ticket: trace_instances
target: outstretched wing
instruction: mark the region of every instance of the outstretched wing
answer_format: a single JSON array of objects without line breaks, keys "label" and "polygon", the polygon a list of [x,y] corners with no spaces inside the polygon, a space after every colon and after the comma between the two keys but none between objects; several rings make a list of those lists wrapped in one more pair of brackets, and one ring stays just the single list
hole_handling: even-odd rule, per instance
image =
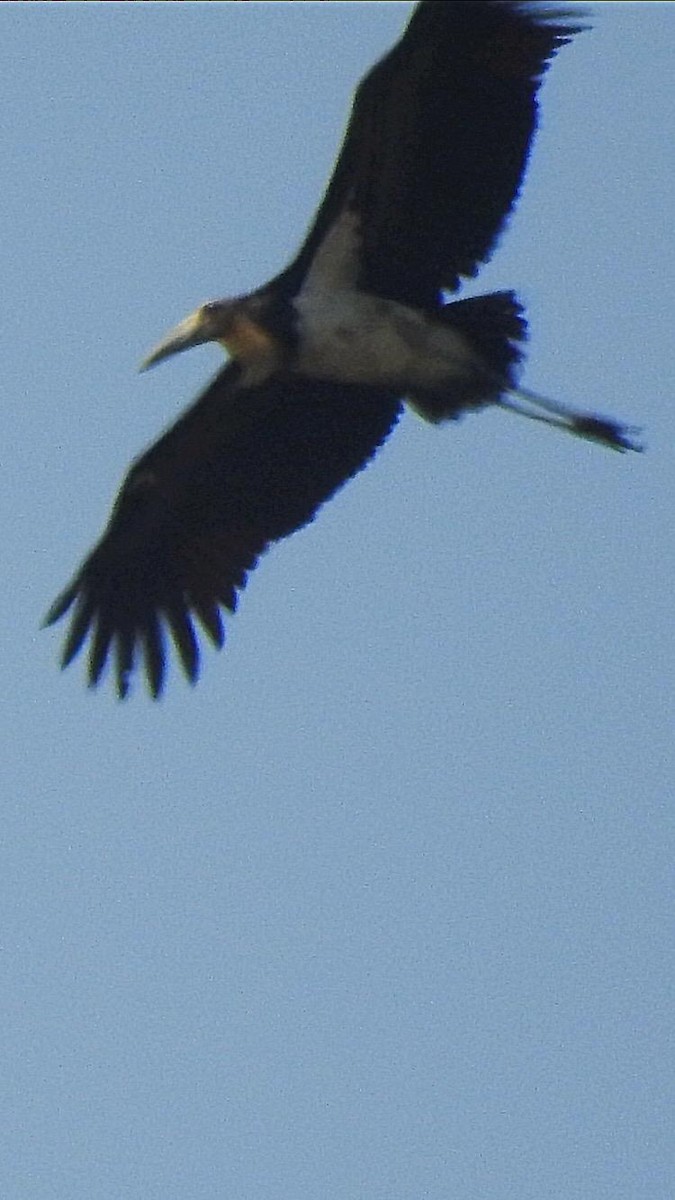
[{"label": "outstretched wing", "polygon": [[225,638],[221,607],[233,612],[247,576],[268,545],[308,523],[327,499],[366,464],[393,428],[400,411],[399,399],[376,390],[280,376],[253,390],[238,385],[239,368],[234,364],[220,373],[201,397],[165,435],[133,464],[117,497],[106,532],[47,614],[46,625],[57,621],[75,604],[61,664],[67,666],[90,638],[88,679],[95,686],[114,647],[118,694],[125,696],[140,651],[152,695],[158,697],[163,687],[166,664],[166,632],[170,632],[186,676],[194,683],[199,672],[199,647],[194,625],[195,616],[212,642],[220,648]]},{"label": "outstretched wing", "polygon": [[461,277],[472,277],[490,253],[518,194],[536,124],[536,92],[554,52],[584,26],[568,20],[571,11],[518,0],[421,0],[401,40],[366,76],[358,88],[343,145],[323,201],[299,255],[282,277],[297,291],[330,229],[346,208],[357,216],[357,243],[349,248],[356,262],[359,287],[402,302],[425,307],[436,306],[440,289],[457,290]]}]

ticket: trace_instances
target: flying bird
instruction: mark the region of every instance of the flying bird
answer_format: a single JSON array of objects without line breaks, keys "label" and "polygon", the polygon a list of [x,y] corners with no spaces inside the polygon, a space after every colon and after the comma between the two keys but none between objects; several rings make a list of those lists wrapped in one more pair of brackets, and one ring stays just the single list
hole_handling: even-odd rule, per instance
[{"label": "flying bird", "polygon": [[369,71],[356,90],[346,134],[324,197],[297,256],[277,277],[248,295],[204,304],[172,330],[146,360],[145,367],[206,341],[219,342],[230,360],[193,404],[159,440],[131,464],[101,539],[48,612],[45,624],[55,623],[74,607],[61,661],[66,667],[89,641],[88,682],[95,686],[112,656],[119,697],[126,696],[134,670],[142,664],[151,694],[157,698],[165,682],[169,636],[188,680],[197,680],[201,655],[194,620],[217,648],[225,641],[223,609],[233,614],[248,575],[268,546],[309,523],[326,500],[367,464],[397,424],[404,401],[430,423],[456,419],[465,412],[497,404],[620,450],[637,449],[629,429],[610,419],[572,410],[517,386],[527,328],[522,308],[512,290],[449,300],[487,262],[518,195],[537,119],[537,90],[554,53],[582,29],[569,10],[516,0],[420,0],[399,42]]}]

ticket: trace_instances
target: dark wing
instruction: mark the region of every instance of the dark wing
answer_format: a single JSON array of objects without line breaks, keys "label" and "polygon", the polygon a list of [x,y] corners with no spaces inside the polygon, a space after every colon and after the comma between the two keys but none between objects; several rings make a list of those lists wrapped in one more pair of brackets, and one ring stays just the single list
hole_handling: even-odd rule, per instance
[{"label": "dark wing", "polygon": [[517,197],[536,123],[536,93],[550,59],[582,26],[567,20],[570,11],[511,0],[421,0],[401,40],[366,76],[357,90],[343,146],[321,206],[299,255],[283,276],[296,291],[335,218],[348,206],[359,215],[361,234],[359,287],[422,308],[437,305],[439,289],[456,290],[462,276],[471,277],[488,257]]},{"label": "dark wing", "polygon": [[143,653],[150,692],[156,697],[162,690],[166,664],[165,631],[171,634],[187,677],[194,682],[199,671],[199,648],[193,622],[195,616],[213,643],[220,648],[225,636],[220,607],[235,611],[238,594],[266,546],[310,522],[320,505],[366,464],[393,428],[400,411],[399,400],[377,390],[277,376],[266,385],[248,391],[238,385],[239,368],[234,364],[220,373],[201,397],[163,437],[132,465],[118,496],[106,532],[47,615],[46,625],[57,621],[76,603],[61,662],[66,667],[90,638],[89,683],[95,686],[114,646],[118,694],[125,697],[139,650]]}]

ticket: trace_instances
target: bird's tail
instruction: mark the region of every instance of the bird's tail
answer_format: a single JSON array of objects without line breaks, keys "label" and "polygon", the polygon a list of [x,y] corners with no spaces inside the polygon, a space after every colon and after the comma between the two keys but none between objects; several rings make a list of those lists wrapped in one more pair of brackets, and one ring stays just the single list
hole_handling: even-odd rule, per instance
[{"label": "bird's tail", "polygon": [[427,420],[435,423],[445,420],[458,418],[464,410],[496,402],[502,392],[511,390],[516,384],[517,368],[523,357],[522,345],[527,338],[527,324],[522,306],[513,291],[502,291],[445,304],[437,315],[438,319],[463,337],[474,352],[476,365],[461,380],[453,381],[452,387],[439,393],[417,393],[409,398],[409,403]]},{"label": "bird's tail", "polygon": [[523,344],[527,337],[527,324],[522,306],[513,291],[503,291],[445,304],[437,317],[463,336],[475,353],[475,367],[460,380],[453,380],[452,388],[438,393],[415,393],[407,401],[426,420],[434,423],[457,418],[465,411],[493,404],[531,419],[566,430],[582,438],[600,443],[619,451],[643,449],[637,438],[639,430],[610,418],[574,408],[517,385],[518,368],[523,358]]},{"label": "bird's tail", "polygon": [[486,369],[495,379],[503,381],[502,387],[507,388],[515,384],[518,366],[523,358],[523,344],[527,338],[528,327],[524,314],[524,308],[513,291],[502,291],[445,304],[439,315],[469,341]]}]

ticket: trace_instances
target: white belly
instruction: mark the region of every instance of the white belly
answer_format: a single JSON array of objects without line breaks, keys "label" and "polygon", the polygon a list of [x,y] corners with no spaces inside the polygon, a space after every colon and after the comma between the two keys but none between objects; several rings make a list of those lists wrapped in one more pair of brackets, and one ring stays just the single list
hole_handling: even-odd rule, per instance
[{"label": "white belly", "polygon": [[350,291],[324,291],[312,287],[301,292],[294,301],[299,317],[299,352],[294,369],[303,375],[393,388],[403,394],[416,389],[435,389],[464,377],[476,364],[476,355],[465,338],[455,330],[432,321],[423,314],[403,305],[366,294]]}]

